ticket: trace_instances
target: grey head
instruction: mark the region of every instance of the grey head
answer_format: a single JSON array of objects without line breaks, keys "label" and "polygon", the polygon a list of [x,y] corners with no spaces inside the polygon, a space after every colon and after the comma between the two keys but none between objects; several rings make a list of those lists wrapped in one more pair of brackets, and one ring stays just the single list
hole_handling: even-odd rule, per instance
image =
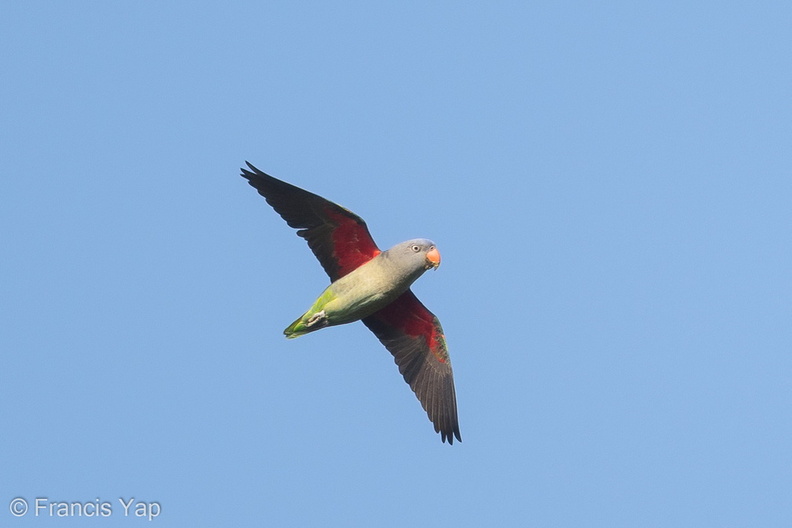
[{"label": "grey head", "polygon": [[416,278],[429,269],[435,269],[440,266],[441,259],[440,255],[433,241],[426,239],[420,238],[406,241],[396,245],[383,253],[383,257],[403,272]]}]

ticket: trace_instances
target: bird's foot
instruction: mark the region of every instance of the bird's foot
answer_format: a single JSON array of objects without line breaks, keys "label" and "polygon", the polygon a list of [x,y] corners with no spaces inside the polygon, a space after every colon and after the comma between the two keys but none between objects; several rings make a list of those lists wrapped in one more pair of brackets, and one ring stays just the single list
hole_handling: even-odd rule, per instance
[{"label": "bird's foot", "polygon": [[311,316],[305,324],[306,327],[310,328],[317,324],[321,324],[322,322],[326,320],[326,313],[323,309],[322,311],[316,313]]}]

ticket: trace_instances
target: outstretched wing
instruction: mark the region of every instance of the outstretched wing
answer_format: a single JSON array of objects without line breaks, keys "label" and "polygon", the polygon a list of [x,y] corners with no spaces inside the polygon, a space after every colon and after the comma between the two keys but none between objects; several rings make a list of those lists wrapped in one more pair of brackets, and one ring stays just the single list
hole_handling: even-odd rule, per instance
[{"label": "outstretched wing", "polygon": [[328,275],[334,281],[350,272],[374,257],[380,252],[372,238],[364,221],[352,212],[319,196],[270,176],[246,162],[250,170],[242,168],[242,175],[254,187],[291,227],[299,229],[297,234],[304,238]]},{"label": "outstretched wing", "polygon": [[461,442],[458,420],[456,400],[452,369],[441,325],[436,317],[408,290],[388,306],[362,320],[393,355],[401,373],[416,395],[434,426],[436,432],[440,433],[443,441],[453,445],[454,437]]}]

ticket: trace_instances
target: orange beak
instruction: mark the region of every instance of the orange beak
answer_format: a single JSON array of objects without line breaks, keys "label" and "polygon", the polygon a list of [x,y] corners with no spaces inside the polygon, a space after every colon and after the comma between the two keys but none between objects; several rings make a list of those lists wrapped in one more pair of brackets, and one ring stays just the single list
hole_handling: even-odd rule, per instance
[{"label": "orange beak", "polygon": [[427,262],[426,265],[426,269],[432,268],[437,269],[439,266],[441,261],[441,257],[439,252],[434,246],[427,252],[426,257]]}]

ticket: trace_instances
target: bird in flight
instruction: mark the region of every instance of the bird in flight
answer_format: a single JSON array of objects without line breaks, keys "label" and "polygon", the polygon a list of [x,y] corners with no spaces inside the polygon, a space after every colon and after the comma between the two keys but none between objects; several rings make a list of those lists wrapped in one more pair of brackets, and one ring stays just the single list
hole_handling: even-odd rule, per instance
[{"label": "bird in flight", "polygon": [[401,374],[414,392],[443,441],[453,444],[455,438],[461,442],[452,369],[442,328],[437,317],[422,304],[409,288],[427,269],[436,269],[440,264],[440,255],[432,240],[415,239],[400,243],[385,251],[379,249],[371,236],[364,220],[350,211],[317,195],[270,176],[247,162],[248,169],[242,168],[242,175],[292,228],[298,229],[297,235],[304,238],[332,281],[305,313],[283,331],[287,338],[295,338],[322,328],[361,320],[392,354]]}]

